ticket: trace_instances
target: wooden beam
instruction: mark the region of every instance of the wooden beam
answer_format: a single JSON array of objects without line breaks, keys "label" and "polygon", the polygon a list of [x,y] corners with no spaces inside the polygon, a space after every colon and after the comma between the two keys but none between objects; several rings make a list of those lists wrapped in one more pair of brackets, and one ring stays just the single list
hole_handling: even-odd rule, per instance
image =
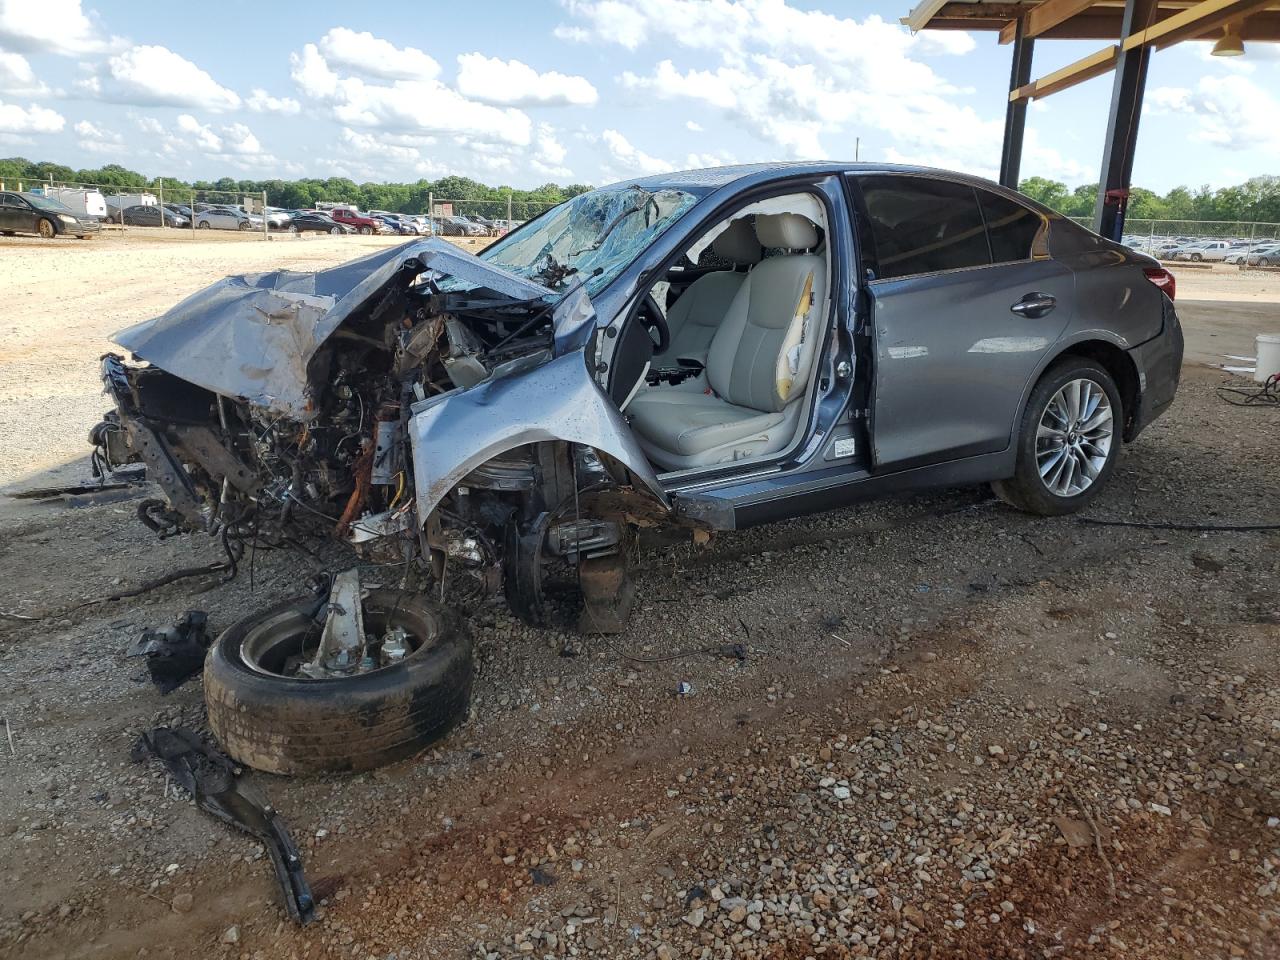
[{"label": "wooden beam", "polygon": [[1092,78],[1109,72],[1114,68],[1120,53],[1120,45],[1112,45],[1087,56],[1011,92],[1008,99],[1012,102],[1043,97],[1078,84]]},{"label": "wooden beam", "polygon": [[1032,8],[1026,17],[1025,35],[1034,38],[1042,35],[1048,30],[1071,19],[1091,7],[1096,0],[1045,0]]},{"label": "wooden beam", "polygon": [[900,22],[907,26],[914,32],[925,28],[933,17],[947,4],[947,0],[919,0],[916,6],[912,8],[906,17],[902,18]]},{"label": "wooden beam", "polygon": [[1145,46],[1152,46],[1158,49],[1186,40],[1204,36],[1232,21],[1262,11],[1275,0],[1204,0],[1194,6],[1166,18],[1125,38],[1121,43],[1125,51]]}]

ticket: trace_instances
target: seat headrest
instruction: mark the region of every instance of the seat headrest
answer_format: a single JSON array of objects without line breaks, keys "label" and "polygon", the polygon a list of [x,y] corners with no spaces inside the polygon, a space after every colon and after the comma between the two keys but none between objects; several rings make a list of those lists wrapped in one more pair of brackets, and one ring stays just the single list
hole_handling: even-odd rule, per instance
[{"label": "seat headrest", "polygon": [[817,227],[808,217],[793,213],[781,213],[777,214],[761,214],[756,217],[755,231],[760,244],[767,248],[808,249],[816,246],[818,240]]},{"label": "seat headrest", "polygon": [[756,264],[761,260],[763,253],[761,245],[746,219],[732,220],[727,228],[714,238],[710,246],[717,256],[734,264],[748,266]]}]

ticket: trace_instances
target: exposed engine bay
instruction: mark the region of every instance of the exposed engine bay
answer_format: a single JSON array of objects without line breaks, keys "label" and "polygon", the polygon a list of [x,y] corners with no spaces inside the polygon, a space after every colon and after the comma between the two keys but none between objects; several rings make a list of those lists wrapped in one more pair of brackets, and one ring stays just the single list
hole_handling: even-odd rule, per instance
[{"label": "exposed engine bay", "polygon": [[[466,569],[489,590],[504,582],[517,613],[535,622],[546,617],[537,574],[511,576],[512,563],[541,566],[548,551],[576,562],[618,553],[625,538],[620,512],[583,520],[592,497],[629,487],[634,477],[624,462],[647,464],[628,447],[625,425],[588,373],[584,352],[590,350],[595,320],[580,284],[556,292],[483,263],[438,240],[414,243],[318,274],[281,273],[229,279],[185,301],[169,313],[116,337],[146,365],[110,353],[102,359],[102,377],[115,406],[91,432],[96,464],[106,472],[140,460],[166,497],[142,502],[138,517],[161,536],[200,531],[219,537],[232,567],[246,550],[300,546],[316,538],[338,538],[351,544],[363,561],[387,565],[403,584],[435,584],[443,597],[451,569]],[[523,373],[539,368],[560,385],[532,384],[538,395],[549,394],[545,424],[519,425],[532,406],[512,399],[510,416],[499,399]],[[493,422],[494,439],[467,425],[466,410],[480,407]],[[583,404],[601,405],[594,417],[582,417]],[[555,405],[578,409],[571,423]]]}]

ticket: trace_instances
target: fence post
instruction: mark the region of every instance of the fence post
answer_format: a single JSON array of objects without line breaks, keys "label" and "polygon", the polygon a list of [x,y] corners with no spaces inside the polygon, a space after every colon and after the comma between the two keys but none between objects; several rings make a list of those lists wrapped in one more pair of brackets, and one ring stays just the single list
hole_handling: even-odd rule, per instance
[{"label": "fence post", "polygon": [[193,189],[191,196],[191,206],[190,204],[191,216],[190,220],[192,235],[192,239],[194,240],[196,236],[196,194]]},{"label": "fence post", "polygon": [[267,194],[264,189],[262,192],[262,211],[264,236],[264,240],[269,240],[269,222],[267,212]]},{"label": "fence post", "polygon": [[158,200],[159,208],[158,212],[160,217],[160,228],[163,230],[166,226],[166,221],[163,194],[163,183],[161,179],[158,188]]},{"label": "fence post", "polygon": [[435,236],[434,205],[434,200],[433,191],[429,191],[428,198],[428,217],[429,235]]},{"label": "fence post", "polygon": [[507,204],[507,229],[509,233],[513,229],[512,218],[512,189],[508,187]]}]

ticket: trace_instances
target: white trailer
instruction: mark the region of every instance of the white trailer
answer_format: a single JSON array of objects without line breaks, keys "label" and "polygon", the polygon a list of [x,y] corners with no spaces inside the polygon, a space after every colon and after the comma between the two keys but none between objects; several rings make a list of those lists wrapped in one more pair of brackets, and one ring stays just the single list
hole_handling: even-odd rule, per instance
[{"label": "white trailer", "polygon": [[48,197],[57,200],[78,214],[100,218],[106,217],[108,213],[107,203],[103,195],[99,190],[92,188],[87,189],[67,187],[39,187],[39,192]]}]

